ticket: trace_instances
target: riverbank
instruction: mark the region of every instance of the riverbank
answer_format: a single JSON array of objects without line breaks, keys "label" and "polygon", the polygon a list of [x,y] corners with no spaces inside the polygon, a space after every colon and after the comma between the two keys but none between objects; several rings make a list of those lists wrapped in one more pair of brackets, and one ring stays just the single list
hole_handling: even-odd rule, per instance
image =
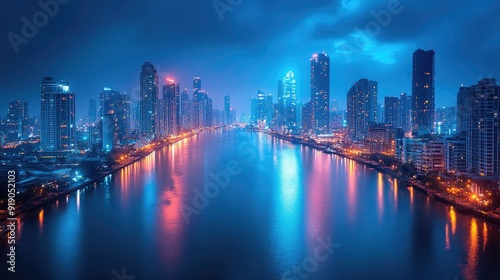
[{"label": "riverbank", "polygon": [[[467,201],[458,201],[452,196],[438,192],[438,191],[429,188],[419,182],[414,180],[407,181],[408,188],[411,187],[442,203],[452,206],[459,212],[463,214],[469,214],[476,217],[496,225],[500,227],[500,215],[494,213],[482,211]],[[296,144],[307,146],[324,152],[328,154],[332,154],[349,159],[385,174],[386,174],[397,180],[404,181],[400,174],[389,168],[356,156],[347,155],[337,150],[332,149],[328,146],[323,144],[313,143],[297,137],[288,137],[278,133],[266,132],[265,133],[278,139],[284,140]]]},{"label": "riverbank", "polygon": [[195,135],[198,133],[192,132],[182,137],[175,138],[171,140],[167,141],[147,150],[140,151],[133,157],[121,164],[117,165],[110,170],[102,173],[95,178],[91,179],[73,187],[63,190],[42,199],[36,199],[33,201],[28,201],[20,205],[16,206],[15,217],[7,216],[7,212],[0,217],[0,227],[7,226],[7,218],[19,218],[24,214],[37,209],[41,208],[41,207],[57,200],[73,193],[81,189],[85,188],[102,180],[108,176],[113,174],[123,169],[124,168],[137,162],[148,156],[155,151],[159,150]]}]

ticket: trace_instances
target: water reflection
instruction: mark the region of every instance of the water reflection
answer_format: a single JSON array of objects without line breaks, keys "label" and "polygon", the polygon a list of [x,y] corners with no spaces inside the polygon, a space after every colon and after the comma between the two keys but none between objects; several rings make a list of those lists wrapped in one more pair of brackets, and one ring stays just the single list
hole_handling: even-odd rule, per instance
[{"label": "water reflection", "polygon": [[[188,168],[185,154],[179,146],[184,145],[181,143],[177,143],[166,149],[163,150],[161,156],[168,159],[168,162],[176,164],[169,164],[163,175],[162,180],[165,184],[161,198],[161,221],[162,235],[163,239],[161,253],[168,264],[169,269],[176,269],[180,262],[180,255],[182,254],[185,231],[185,222],[182,213],[183,199],[187,190],[183,177],[183,170]],[[176,152],[179,147],[180,153]]]},{"label": "water reflection", "polygon": [[478,254],[479,238],[478,227],[476,218],[472,218],[471,220],[468,245],[467,258],[465,266],[463,272],[466,279],[478,279],[477,273],[478,259]]},{"label": "water reflection", "polygon": [[393,182],[392,186],[394,197],[394,209],[397,210],[398,210],[398,197],[399,183],[398,179],[394,179]]},{"label": "water reflection", "polygon": [[357,180],[357,176],[355,173],[355,167],[356,163],[352,160],[348,160],[348,178],[347,176],[348,186],[347,196],[348,206],[348,217],[351,224],[354,224],[355,222],[356,213],[358,208],[357,205],[357,189],[358,185]]},{"label": "water reflection", "polygon": [[408,190],[410,194],[410,208],[413,213],[414,199],[414,188],[412,187],[408,187]]},{"label": "water reflection", "polygon": [[294,260],[296,256],[293,249],[296,248],[295,244],[299,244],[300,228],[299,222],[301,217],[302,203],[301,199],[302,195],[302,188],[301,184],[302,180],[299,173],[301,169],[299,161],[299,150],[292,148],[285,148],[279,154],[279,158],[274,164],[278,174],[275,178],[275,184],[277,187],[277,199],[274,211],[274,217],[275,221],[274,226],[273,243],[275,247],[275,258],[282,262],[283,265],[288,265],[290,260]]},{"label": "water reflection", "polygon": [[483,252],[486,251],[486,246],[488,238],[488,227],[486,222],[483,222]]},{"label": "water reflection", "polygon": [[381,224],[384,213],[384,184],[383,175],[382,173],[378,173],[378,183],[377,181],[378,189],[378,200],[377,198],[378,203],[377,206],[378,204],[377,210],[378,208],[378,214],[379,224]]},{"label": "water reflection", "polygon": [[[311,255],[310,249],[317,245],[316,237],[324,239],[332,233],[332,241],[343,244],[328,260],[320,264],[315,272],[308,274],[308,279],[393,279],[409,277],[417,279],[474,279],[500,275],[498,260],[500,249],[500,235],[498,229],[470,216],[461,214],[453,208],[434,201],[419,193],[395,180],[391,184],[387,177],[347,159],[333,157],[296,145],[248,133],[244,139],[262,150],[262,156],[244,167],[244,172],[232,181],[231,187],[224,190],[199,217],[192,217],[190,225],[185,223],[180,209],[183,204],[191,205],[194,187],[200,187],[208,171],[216,171],[231,158],[244,162],[231,143],[237,140],[236,134],[218,133],[213,137],[208,133],[157,152],[125,169],[112,180],[108,177],[94,187],[90,193],[79,192],[55,202],[55,206],[27,213],[18,222],[18,235],[23,237],[18,247],[19,257],[19,267],[28,267],[18,279],[37,279],[46,274],[48,279],[97,279],[110,279],[109,269],[125,266],[127,271],[141,279],[280,279],[284,272]],[[241,268],[254,271],[256,275],[241,275]],[[289,279],[300,279],[295,273]],[[231,142],[220,142],[223,137]],[[96,248],[102,249],[102,254],[96,252]]]},{"label": "water reflection", "polygon": [[38,232],[42,233],[43,229],[44,217],[44,209],[42,208],[39,212],[38,216],[39,224],[39,229],[40,231]]},{"label": "water reflection", "polygon": [[445,250],[450,250],[450,240],[449,229],[449,225],[448,222],[445,226]]},{"label": "water reflection", "polygon": [[[313,171],[307,179],[307,185],[299,187],[305,188],[306,204],[306,213],[307,233],[309,246],[309,250],[313,250],[317,243],[317,238],[324,238],[331,233],[330,226],[330,220],[331,212],[329,211],[331,204],[332,177],[331,174],[331,157],[316,150],[312,155],[312,160],[305,163],[310,165]],[[296,159],[300,158],[299,154]]]},{"label": "water reflection", "polygon": [[77,212],[81,211],[80,210],[80,196],[81,190],[77,190],[76,193],[76,204]]},{"label": "water reflection", "polygon": [[451,224],[451,226],[452,234],[455,235],[457,223],[456,213],[454,207],[452,206],[450,207],[449,208],[449,217]]}]

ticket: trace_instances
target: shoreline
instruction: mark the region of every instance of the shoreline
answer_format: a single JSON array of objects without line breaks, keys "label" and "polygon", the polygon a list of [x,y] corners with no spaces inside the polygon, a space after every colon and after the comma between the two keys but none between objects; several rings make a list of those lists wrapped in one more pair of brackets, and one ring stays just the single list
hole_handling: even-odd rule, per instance
[{"label": "shoreline", "polygon": [[[104,173],[95,178],[73,187],[72,188],[63,190],[59,193],[53,195],[42,200],[32,202],[28,205],[24,205],[16,206],[16,215],[12,217],[7,216],[0,221],[0,226],[5,226],[8,222],[7,218],[20,218],[22,215],[40,208],[59,199],[85,188],[102,180],[108,176],[120,171],[125,168],[141,160],[150,155],[154,152],[176,143],[183,140],[190,138],[198,133],[189,133],[189,135],[182,138],[176,139],[170,142],[164,143],[154,148],[149,151],[143,151],[138,153],[138,156],[123,164],[119,165],[111,170]],[[0,233],[0,235],[7,233],[7,231]]]},{"label": "shoreline", "polygon": [[[446,197],[446,195],[435,190],[430,189],[419,183],[411,180],[409,180],[406,185],[413,188],[418,191],[439,202],[453,207],[458,212],[465,215],[469,215],[483,220],[496,226],[500,226],[500,215],[498,215],[480,210],[469,206]],[[394,179],[404,181],[398,173],[393,171],[388,168],[354,157],[349,156],[335,151],[333,151],[328,154],[333,154],[340,157],[352,160],[358,163],[374,169],[377,171],[390,176]],[[270,132],[263,132],[272,137],[282,140],[287,141],[291,143],[309,147],[317,150],[325,152],[326,148],[324,145],[319,144],[305,143],[297,139],[291,138],[278,134]]]}]

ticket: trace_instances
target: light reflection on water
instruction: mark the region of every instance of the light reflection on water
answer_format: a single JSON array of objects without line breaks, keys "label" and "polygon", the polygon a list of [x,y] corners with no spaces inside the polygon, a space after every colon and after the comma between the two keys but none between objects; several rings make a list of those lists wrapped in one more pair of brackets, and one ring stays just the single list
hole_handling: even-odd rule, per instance
[{"label": "light reflection on water", "polygon": [[[203,133],[157,152],[109,177],[87,191],[77,192],[26,216],[19,222],[17,229],[22,241],[18,244],[19,266],[33,267],[18,274],[26,279],[44,279],[36,276],[46,275],[48,279],[111,279],[110,270],[124,268],[139,279],[280,279],[283,273],[309,256],[318,244],[317,240],[331,236],[331,240],[342,245],[310,275],[310,279],[328,279],[333,276],[339,279],[403,279],[414,275],[414,279],[480,279],[487,275],[499,275],[500,238],[498,227],[489,226],[481,220],[457,213],[454,208],[437,202],[387,176],[349,160],[272,138],[261,133],[225,131],[214,133]],[[232,177],[229,185],[187,224],[182,214],[183,205],[192,205],[194,188],[202,189],[209,179],[208,173],[224,170],[228,161],[234,159],[242,165],[242,174]],[[243,141],[248,141],[258,154],[254,161],[248,162],[235,148]],[[96,254],[95,247],[103,250]]]}]

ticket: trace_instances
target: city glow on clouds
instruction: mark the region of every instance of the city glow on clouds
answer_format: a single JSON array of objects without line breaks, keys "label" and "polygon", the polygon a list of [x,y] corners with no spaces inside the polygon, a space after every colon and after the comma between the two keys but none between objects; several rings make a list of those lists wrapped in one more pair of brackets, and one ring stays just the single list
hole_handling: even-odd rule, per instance
[{"label": "city glow on clouds", "polygon": [[342,56],[349,61],[368,60],[384,64],[393,64],[397,62],[397,57],[404,54],[404,51],[408,51],[409,47],[407,43],[384,43],[368,37],[366,34],[359,30],[352,33],[345,38],[334,40],[333,47],[334,45],[334,53]]}]

